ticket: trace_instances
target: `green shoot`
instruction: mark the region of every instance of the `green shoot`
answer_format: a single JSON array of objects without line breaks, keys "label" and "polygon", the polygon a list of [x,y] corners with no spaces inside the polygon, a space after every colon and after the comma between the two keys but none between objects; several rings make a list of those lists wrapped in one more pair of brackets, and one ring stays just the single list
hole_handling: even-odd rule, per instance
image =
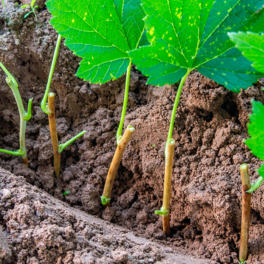
[{"label": "green shoot", "polygon": [[152,147],[155,148],[156,147],[155,144],[152,144]]},{"label": "green shoot", "polygon": [[[262,8],[264,1],[258,0],[253,3],[248,4],[248,0],[236,0],[218,1],[210,0],[202,2],[192,0],[187,2],[182,0],[162,0],[158,1],[142,0],[143,8],[146,14],[145,20],[147,32],[147,37],[151,45],[142,47],[136,50],[129,52],[133,63],[137,65],[137,69],[149,78],[147,84],[156,85],[174,84],[181,81],[175,98],[165,150],[165,166],[167,171],[167,163],[171,158],[168,153],[168,147],[173,135],[174,123],[180,97],[187,76],[195,69],[205,76],[217,82],[233,92],[240,92],[241,88],[246,89],[260,78],[261,74],[254,69],[251,65],[234,46],[228,37],[227,32],[231,30],[235,31],[242,30],[251,30],[255,32],[261,32],[264,16],[264,12]],[[170,191],[170,183],[167,182],[168,186],[164,186],[164,193],[163,206],[161,210],[156,212],[161,215],[166,208],[169,212],[169,204],[166,199],[170,196],[165,192]]]},{"label": "green shoot", "polygon": [[32,0],[30,5],[22,5],[21,8],[24,8],[22,9],[29,7],[31,8],[31,11],[24,15],[24,18],[26,18],[31,14],[33,13],[35,17],[36,21],[37,19],[36,12],[35,12],[38,7],[37,4],[35,7],[35,4],[36,0]]},{"label": "green shoot", "polygon": [[108,198],[104,196],[101,196],[101,201],[102,205],[107,205],[111,200],[111,198]]},{"label": "green shoot", "polygon": [[28,110],[27,112],[25,111],[21,96],[18,88],[18,84],[14,77],[11,74],[1,62],[0,61],[0,66],[6,74],[7,76],[6,81],[13,93],[17,104],[20,115],[20,132],[19,136],[20,148],[18,151],[12,151],[1,149],[0,148],[0,152],[8,154],[17,156],[21,156],[24,163],[28,165],[27,153],[26,148],[25,140],[26,126],[28,119],[29,121],[31,117],[31,113],[32,103],[33,99],[29,99],[28,106]]},{"label": "green shoot", "polygon": [[70,193],[69,189],[68,191],[63,192],[63,196],[69,195]]},{"label": "green shoot", "polygon": [[[50,131],[54,154],[54,169],[56,177],[59,177],[60,173],[60,168],[61,154],[64,149],[70,145],[80,137],[84,135],[87,131],[83,131],[66,142],[62,144],[59,145],[58,140],[56,124],[55,113],[55,104],[54,102],[55,98],[55,94],[49,92],[51,84],[52,79],[54,72],[58,56],[60,46],[62,37],[58,35],[57,41],[54,53],[47,84],[43,99],[42,100],[41,104],[41,108],[44,113],[48,114]],[[48,103],[47,105],[47,101],[48,99]]]},{"label": "green shoot", "polygon": [[155,214],[162,216],[168,215],[169,214],[169,210],[164,207],[160,207],[162,208],[159,210],[155,210]]},{"label": "green shoot", "polygon": [[[78,0],[74,2],[70,0],[51,0],[46,3],[48,8],[53,17],[50,22],[59,33],[66,38],[65,44],[78,56],[83,57],[76,75],[81,78],[92,83],[105,83],[110,80],[114,80],[119,78],[127,71],[123,106],[120,121],[116,135],[116,141],[119,148],[124,136],[122,134],[128,99],[131,67],[132,63],[128,52],[141,46],[147,44],[143,19],[144,15],[140,0],[129,1],[117,0],[101,0],[95,1],[85,0]],[[115,173],[108,174],[109,183],[114,181],[116,172],[122,157],[115,156],[111,165],[114,169]],[[106,183],[102,203],[109,203],[110,199],[112,184]],[[123,155],[123,148],[122,151],[115,150],[119,155]],[[131,133],[127,138],[134,132],[127,129],[128,133]],[[84,8],[78,8],[85,3]],[[98,16],[98,12],[100,8],[100,16]],[[99,18],[95,20],[94,17],[98,17]],[[126,143],[121,146],[125,147]]]},{"label": "green shoot", "polygon": [[70,145],[80,137],[84,135],[86,132],[87,131],[83,131],[81,132],[66,142],[59,145],[59,153],[63,153],[61,152]]},{"label": "green shoot", "polygon": [[3,9],[4,7],[5,9],[5,4],[4,0],[2,0]]}]

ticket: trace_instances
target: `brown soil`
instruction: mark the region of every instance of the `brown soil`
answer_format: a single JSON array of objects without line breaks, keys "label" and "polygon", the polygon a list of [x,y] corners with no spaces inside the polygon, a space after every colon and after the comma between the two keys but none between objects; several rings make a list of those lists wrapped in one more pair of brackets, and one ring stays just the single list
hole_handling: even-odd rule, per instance
[{"label": "brown soil", "polygon": [[[56,94],[57,107],[56,111],[59,137],[62,142],[84,129],[88,131],[84,136],[62,153],[62,173],[60,179],[54,179],[52,164],[52,148],[48,126],[48,117],[40,110],[40,104],[45,88],[56,40],[56,33],[48,23],[50,16],[47,10],[41,10],[35,22],[32,16],[23,21],[24,11],[10,1],[6,10],[0,12],[0,59],[18,80],[22,97],[25,103],[32,96],[34,109],[32,119],[28,122],[27,135],[27,145],[30,164],[28,169],[18,158],[0,154],[0,166],[17,175],[24,176],[30,187],[38,193],[34,199],[34,192],[30,192],[31,198],[25,198],[27,203],[15,200],[10,206],[11,212],[6,214],[6,206],[0,208],[4,215],[0,219],[5,235],[10,238],[12,250],[20,244],[21,250],[35,250],[29,258],[35,258],[37,262],[26,259],[19,263],[51,263],[40,259],[34,235],[30,235],[32,242],[23,244],[24,220],[27,225],[47,229],[52,228],[51,224],[56,225],[56,230],[74,225],[64,219],[67,223],[63,224],[62,218],[51,218],[55,214],[48,210],[40,220],[33,218],[38,209],[31,200],[38,201],[38,197],[43,196],[42,203],[47,199],[57,206],[58,202],[35,187],[38,187],[75,208],[104,219],[107,226],[111,222],[127,227],[148,239],[160,240],[163,244],[197,253],[200,257],[210,259],[216,263],[237,263],[241,215],[241,183],[239,173],[239,164],[248,162],[253,180],[257,178],[257,173],[253,171],[260,163],[242,142],[248,137],[246,125],[251,106],[250,97],[264,102],[264,97],[259,84],[239,94],[233,94],[221,86],[195,72],[189,76],[184,87],[177,116],[173,137],[176,141],[173,175],[171,218],[172,237],[166,239],[161,229],[161,219],[153,213],[155,209],[159,209],[162,203],[162,191],[164,168],[164,149],[175,93],[178,85],[159,87],[145,85],[146,79],[136,70],[132,70],[128,109],[125,125],[131,124],[137,129],[126,150],[114,185],[111,207],[103,208],[100,204],[100,197],[109,166],[115,150],[115,137],[122,106],[125,78],[102,85],[89,84],[74,76],[80,59],[74,56],[66,47],[62,46],[51,88]],[[18,111],[12,94],[5,82],[5,75],[0,73],[0,148],[18,149]],[[252,195],[252,213],[249,248],[249,263],[264,263],[264,214],[262,202],[263,186]],[[12,215],[20,206],[27,208],[25,215],[17,222]],[[79,210],[71,209],[70,218],[77,219],[79,214],[84,215]],[[50,254],[65,258],[66,254],[62,256],[51,250],[43,255],[44,260]],[[75,252],[82,252],[85,246],[78,248],[79,242],[74,240]],[[56,247],[56,252],[60,246],[47,242],[49,248]],[[68,189],[71,193],[65,197],[61,194]],[[22,179],[18,177],[19,187],[24,186]],[[63,244],[71,240],[66,235]],[[79,233],[79,227],[70,232]],[[38,221],[42,221],[46,226],[42,227]],[[68,211],[69,207],[63,205],[64,210]],[[10,221],[17,225],[11,228]],[[77,253],[70,253],[73,259]],[[45,218],[51,219],[45,224]],[[21,253],[24,259],[26,253]],[[101,222],[96,218],[95,222]]]},{"label": "brown soil", "polygon": [[[25,182],[24,177],[14,175],[0,168],[0,201],[1,219],[0,224],[4,221],[4,233],[0,226],[0,263],[27,263],[33,264],[42,263],[70,263],[79,264],[128,263],[132,264],[137,263],[169,263],[189,264],[196,263],[198,264],[211,263],[207,260],[198,259],[192,256],[187,256],[183,250],[176,251],[171,248],[137,236],[132,232],[109,223],[106,225],[105,221],[92,216],[71,207],[67,203],[62,202],[46,193],[42,190]],[[1,262],[2,258],[5,262]]]}]

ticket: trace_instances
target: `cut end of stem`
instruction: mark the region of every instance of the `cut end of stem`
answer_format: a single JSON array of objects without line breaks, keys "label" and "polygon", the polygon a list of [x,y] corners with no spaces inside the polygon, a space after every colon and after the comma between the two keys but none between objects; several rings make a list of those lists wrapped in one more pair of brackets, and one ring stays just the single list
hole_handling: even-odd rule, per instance
[{"label": "cut end of stem", "polygon": [[54,93],[50,92],[48,95],[48,97],[54,97],[56,95]]},{"label": "cut end of stem", "polygon": [[130,124],[127,128],[132,132],[136,131],[134,130],[136,129],[132,126]]},{"label": "cut end of stem", "polygon": [[104,196],[101,196],[101,201],[102,205],[107,205],[111,200],[111,198],[108,198]]},{"label": "cut end of stem", "polygon": [[240,170],[247,170],[248,169],[248,165],[247,164],[243,164],[240,166]]},{"label": "cut end of stem", "polygon": [[171,145],[175,145],[175,140],[173,139],[169,139],[168,144]]}]

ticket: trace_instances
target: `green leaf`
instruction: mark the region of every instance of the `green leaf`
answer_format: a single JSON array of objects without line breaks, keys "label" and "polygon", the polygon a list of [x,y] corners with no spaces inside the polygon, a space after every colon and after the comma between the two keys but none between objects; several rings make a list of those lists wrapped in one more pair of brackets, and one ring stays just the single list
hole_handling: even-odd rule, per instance
[{"label": "green leaf", "polygon": [[260,32],[263,30],[264,16],[263,10],[259,11],[264,3],[264,0],[191,0],[187,1],[181,0],[161,0],[157,1],[147,0],[142,0],[143,8],[147,16],[145,19],[148,40],[152,45],[143,47],[137,50],[129,52],[138,69],[145,75],[149,77],[148,84],[157,85],[173,84],[180,80],[189,70],[197,70],[204,75],[225,86],[226,88],[235,92],[239,92],[241,88],[245,89],[253,83],[257,81],[261,76],[250,64],[234,46],[234,44],[228,37],[227,32],[243,30],[250,30],[256,32]]},{"label": "green leaf", "polygon": [[24,14],[24,18],[26,18],[32,13],[34,12],[32,11],[28,12],[25,16]]},{"label": "green leaf", "polygon": [[25,8],[29,7],[29,5],[22,5],[21,8]]},{"label": "green leaf", "polygon": [[49,0],[46,5],[53,16],[50,22],[54,27],[66,40],[65,44],[78,56],[83,58],[78,69],[77,76],[87,81],[94,83],[104,83],[112,79],[117,79],[125,73],[130,62],[130,58],[127,52],[137,48],[139,44],[144,45],[144,39],[141,41],[145,29],[143,20],[144,14],[140,0],[80,0]]},{"label": "green leaf", "polygon": [[[264,161],[264,121],[263,123],[264,117],[264,105],[260,102],[252,100],[252,114],[249,116],[250,122],[248,125],[248,132],[251,137],[245,141],[245,143],[250,149],[253,154],[263,161]],[[259,172],[261,176],[263,175],[264,177],[264,170],[263,166],[262,166],[259,171]]]},{"label": "green leaf", "polygon": [[36,1],[37,0],[32,0],[31,4],[31,8],[33,8]]},{"label": "green leaf", "polygon": [[260,72],[264,73],[264,34],[258,34],[250,32],[245,33],[241,32],[237,32],[239,33],[229,33],[229,36],[231,39],[236,45],[236,46],[242,53],[246,58],[252,62],[253,62],[252,66],[257,70]]}]

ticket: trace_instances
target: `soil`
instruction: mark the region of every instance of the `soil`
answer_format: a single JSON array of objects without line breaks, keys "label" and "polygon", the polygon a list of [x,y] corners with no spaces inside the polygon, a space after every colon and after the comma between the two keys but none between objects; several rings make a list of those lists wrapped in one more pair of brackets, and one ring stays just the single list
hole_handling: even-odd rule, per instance
[{"label": "soil", "polygon": [[[52,166],[53,156],[48,125],[48,118],[39,108],[46,84],[57,36],[49,22],[50,14],[39,0],[38,22],[33,16],[23,19],[23,15],[28,12],[11,1],[6,1],[7,9],[0,9],[0,59],[17,79],[25,106],[29,98],[33,97],[33,113],[27,127],[27,145],[29,161],[29,168],[18,158],[0,154],[0,167],[26,180],[27,184],[19,177],[15,177],[2,170],[3,188],[9,189],[16,198],[9,203],[1,205],[0,223],[16,263],[49,263],[49,255],[61,263],[73,263],[74,258],[81,258],[86,246],[98,257],[96,246],[89,246],[89,241],[81,242],[76,237],[82,230],[77,224],[81,216],[87,219],[84,225],[88,224],[89,228],[96,233],[97,228],[89,224],[90,219],[103,228],[100,234],[110,234],[113,227],[116,231],[115,242],[122,236],[122,232],[133,233],[109,224],[111,222],[129,229],[145,239],[150,239],[170,248],[175,252],[180,248],[192,252],[215,263],[237,263],[241,215],[241,183],[238,166],[243,163],[249,164],[252,181],[259,177],[255,171],[261,162],[249,152],[242,140],[248,137],[247,130],[248,115],[251,110],[250,98],[264,102],[264,96],[260,82],[236,95],[196,72],[192,72],[185,83],[176,119],[173,137],[176,141],[173,174],[171,223],[172,235],[167,239],[162,232],[161,218],[152,212],[162,205],[164,164],[164,149],[177,85],[159,87],[146,85],[146,79],[136,69],[132,69],[128,108],[125,123],[133,125],[136,130],[126,150],[114,184],[111,207],[101,207],[100,199],[109,166],[115,150],[115,136],[121,112],[125,81],[125,75],[118,80],[101,85],[84,82],[75,76],[80,60],[62,44],[52,84],[52,90],[56,95],[57,107],[56,111],[59,139],[63,142],[84,129],[86,134],[62,153],[62,173],[59,179],[54,179]],[[0,74],[0,148],[18,149],[19,116],[12,92],[5,83],[5,74]],[[252,207],[248,263],[264,263],[264,211],[261,205],[264,189],[262,185],[252,196]],[[53,224],[56,232],[65,232],[58,243],[53,238],[44,239],[44,246],[38,244],[44,233],[52,232]],[[102,250],[101,257],[105,263],[113,259],[111,251],[116,248],[108,246]],[[63,218],[58,216],[50,209],[62,207]],[[123,247],[128,255],[133,257],[128,245]],[[30,242],[25,242],[23,232],[29,234]],[[44,191],[67,204],[62,203],[48,195]],[[70,232],[60,230],[71,226]],[[69,195],[62,196],[64,191],[70,191]],[[154,259],[165,264],[165,260]],[[81,210],[98,218],[85,214]],[[37,210],[42,210],[40,216]],[[25,195],[21,195],[24,188]]]},{"label": "soil", "polygon": [[196,264],[211,263],[207,260],[198,259],[193,256],[188,255],[181,249],[176,250],[143,238],[138,237],[132,232],[120,227],[109,224],[102,220],[71,207],[67,203],[62,202],[48,194],[42,190],[26,182],[24,177],[14,175],[4,169],[0,169],[0,201],[1,219],[0,224],[4,221],[4,233],[0,227],[0,260],[4,258],[4,263],[28,263],[32,264],[43,263],[85,264],[122,263],[174,263],[185,264],[198,263]]}]

